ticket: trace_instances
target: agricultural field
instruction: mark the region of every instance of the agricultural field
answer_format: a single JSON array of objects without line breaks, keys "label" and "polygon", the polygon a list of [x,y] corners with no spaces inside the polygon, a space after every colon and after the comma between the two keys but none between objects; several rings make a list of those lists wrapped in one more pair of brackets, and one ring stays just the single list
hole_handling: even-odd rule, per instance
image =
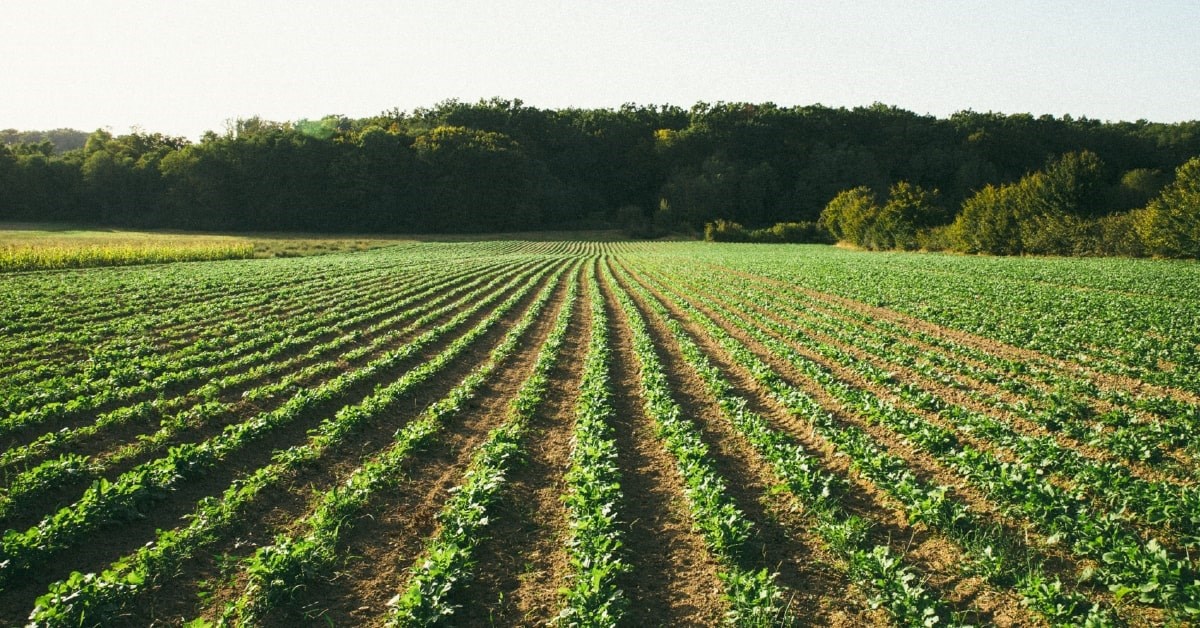
[{"label": "agricultural field", "polygon": [[307,257],[210,261],[0,274],[0,544],[0,625],[629,625],[1157,625],[1193,622],[1200,613],[1200,573],[1190,554],[1200,543],[1200,354],[1200,265],[1182,262],[869,254],[824,246],[673,243],[493,241],[395,243],[384,248]]},{"label": "agricultural field", "polygon": [[315,236],[308,234],[260,234],[254,235],[202,234],[158,231],[137,231],[80,227],[58,224],[14,223],[0,223],[0,272],[130,265],[154,263],[273,257],[292,257],[343,251],[364,250],[394,244],[397,239],[377,236]]}]

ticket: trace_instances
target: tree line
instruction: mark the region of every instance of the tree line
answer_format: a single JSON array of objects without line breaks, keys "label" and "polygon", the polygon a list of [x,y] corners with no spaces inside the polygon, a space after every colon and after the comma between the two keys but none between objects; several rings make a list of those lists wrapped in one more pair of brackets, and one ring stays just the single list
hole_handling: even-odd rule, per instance
[{"label": "tree line", "polygon": [[[699,103],[687,109],[668,105],[627,105],[614,109],[540,109],[516,100],[493,99],[472,103],[451,100],[409,112],[394,110],[359,119],[337,116],[287,122],[242,118],[195,141],[141,130],[118,136],[104,129],[87,134],[81,146],[58,148],[50,136],[10,131],[0,132],[0,219],[214,230],[271,230],[383,232],[461,232],[620,227],[638,235],[697,230],[719,219],[768,235],[776,223],[794,223],[775,232],[825,237],[817,222],[845,240],[848,227],[822,215],[832,202],[867,207],[873,234],[861,243],[876,248],[958,248],[1003,253],[1057,252],[1081,230],[1092,234],[1135,227],[1109,218],[1145,208],[1173,183],[1175,171],[1200,152],[1200,123],[1102,122],[1093,119],[964,111],[942,119],[880,104],[849,109],[820,106],[781,107],[770,103]],[[997,229],[994,236],[1015,246],[956,245],[995,220],[972,221],[987,203],[1008,207],[1037,186],[1051,186],[1072,167],[1080,184],[1068,204],[1066,233],[1041,234],[1051,212],[1008,212],[1023,229]]]}]

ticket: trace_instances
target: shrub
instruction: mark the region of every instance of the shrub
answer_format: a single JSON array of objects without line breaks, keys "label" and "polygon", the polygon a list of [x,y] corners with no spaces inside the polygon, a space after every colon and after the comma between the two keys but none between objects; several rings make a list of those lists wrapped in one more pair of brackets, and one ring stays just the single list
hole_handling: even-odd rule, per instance
[{"label": "shrub", "polygon": [[739,223],[723,220],[719,220],[705,224],[705,240],[720,242],[790,243],[812,243],[829,244],[835,242],[830,233],[817,223],[809,221],[776,223],[773,227],[752,230],[748,230]]},{"label": "shrub", "polygon": [[1176,170],[1175,180],[1142,210],[1135,213],[1134,220],[1135,228],[1148,253],[1158,256],[1200,258],[1200,156],[1191,159]]},{"label": "shrub", "polygon": [[866,186],[840,192],[826,207],[821,216],[821,225],[828,229],[836,239],[871,249],[919,249],[918,233],[943,223],[947,218],[946,212],[938,205],[938,191],[925,189],[901,180],[890,188],[888,200],[883,206],[878,205],[874,194]]},{"label": "shrub", "polygon": [[807,221],[799,222],[780,222],[767,229],[754,230],[751,235],[752,241],[765,242],[794,243],[813,243],[830,244],[835,241],[830,233],[816,222]]},{"label": "shrub", "polygon": [[1075,254],[1088,248],[1089,233],[1094,227],[1093,219],[1101,213],[1102,190],[1099,182],[1102,165],[1094,153],[1084,151],[1080,153],[1068,153],[1048,165],[1046,170],[1029,174],[1016,183],[996,186],[989,185],[965,201],[950,233],[953,247],[960,251],[1008,255],[1033,254]]},{"label": "shrub", "polygon": [[861,246],[866,239],[866,231],[880,211],[874,193],[866,185],[839,192],[827,205],[820,215],[820,224],[831,233],[836,240],[850,242]]},{"label": "shrub", "polygon": [[713,222],[705,223],[705,241],[722,242],[746,242],[750,241],[750,233],[740,224],[736,222],[719,219]]},{"label": "shrub", "polygon": [[1145,247],[1135,228],[1135,222],[1140,210],[1109,215],[1095,221],[1091,230],[1091,248],[1087,253],[1095,255],[1143,257],[1147,254]]}]

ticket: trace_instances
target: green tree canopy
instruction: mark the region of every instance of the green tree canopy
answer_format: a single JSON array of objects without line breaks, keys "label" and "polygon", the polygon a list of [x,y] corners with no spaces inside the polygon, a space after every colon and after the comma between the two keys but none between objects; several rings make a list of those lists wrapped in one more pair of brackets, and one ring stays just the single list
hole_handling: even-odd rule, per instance
[{"label": "green tree canopy", "polygon": [[1200,156],[1191,159],[1176,170],[1174,181],[1164,189],[1160,195],[1151,201],[1135,222],[1138,233],[1150,253],[1168,257],[1200,257]]}]

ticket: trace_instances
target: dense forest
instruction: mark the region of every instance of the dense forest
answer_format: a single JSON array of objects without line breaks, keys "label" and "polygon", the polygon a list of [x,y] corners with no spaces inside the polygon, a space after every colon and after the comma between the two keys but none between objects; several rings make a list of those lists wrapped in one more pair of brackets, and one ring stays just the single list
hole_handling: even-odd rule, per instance
[{"label": "dense forest", "polygon": [[[1178,168],[1200,154],[1200,123],[1103,122],[1092,119],[963,111],[943,120],[880,104],[854,109],[741,103],[699,103],[692,107],[626,105],[617,109],[539,109],[515,100],[494,99],[475,103],[449,101],[410,112],[395,110],[361,120],[338,116],[291,122],[241,119],[194,142],[157,133],[94,131],[79,146],[77,133],[0,131],[0,220],[56,220],[94,224],[215,230],[451,232],[621,227],[639,235],[698,230],[718,218],[754,229],[782,223],[822,223],[842,239],[854,240],[839,222],[821,214],[828,207],[856,206],[869,217],[916,207],[903,237],[881,236],[877,219],[874,237],[858,243],[875,248],[955,248],[1002,253],[1092,252],[1078,246],[960,246],[954,239],[987,227],[983,201],[1001,204],[1056,177],[1072,177],[1068,212],[1075,230],[1130,229],[1107,219],[1153,203],[1173,182]],[[1126,254],[1157,253],[1144,247]],[[1015,213],[1018,222],[1037,218]],[[1008,231],[995,237],[1021,238]]]}]

